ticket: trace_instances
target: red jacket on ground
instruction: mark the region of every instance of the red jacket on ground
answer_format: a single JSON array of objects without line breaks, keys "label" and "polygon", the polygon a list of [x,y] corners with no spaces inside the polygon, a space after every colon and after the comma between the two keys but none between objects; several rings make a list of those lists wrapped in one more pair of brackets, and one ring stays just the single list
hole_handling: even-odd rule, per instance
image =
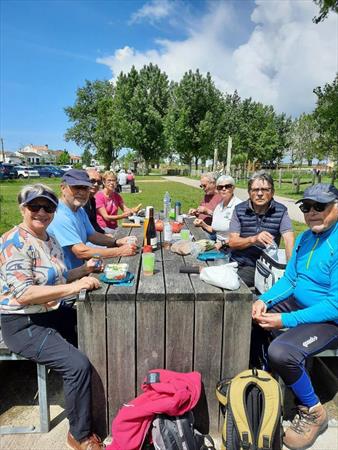
[{"label": "red jacket on ground", "polygon": [[176,416],[181,415],[190,410],[197,404],[201,393],[201,376],[199,372],[182,373],[161,369],[155,369],[150,371],[141,388],[145,392],[121,408],[112,423],[112,429],[113,443],[107,446],[107,450],[139,450],[142,446],[150,426],[156,414],[166,414],[172,416]]}]

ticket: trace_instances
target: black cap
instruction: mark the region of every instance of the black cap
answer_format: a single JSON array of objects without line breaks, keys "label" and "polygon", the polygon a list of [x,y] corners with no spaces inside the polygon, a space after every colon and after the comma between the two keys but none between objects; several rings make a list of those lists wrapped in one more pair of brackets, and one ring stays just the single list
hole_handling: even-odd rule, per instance
[{"label": "black cap", "polygon": [[85,186],[92,187],[92,184],[88,175],[86,171],[85,170],[77,169],[71,169],[64,173],[61,180],[71,186]]},{"label": "black cap", "polygon": [[36,191],[32,190],[32,191],[28,193],[23,203],[21,204],[25,205],[37,198],[44,198],[50,201],[56,206],[58,205],[58,199],[55,194],[45,190],[40,193],[39,193]]},{"label": "black cap", "polygon": [[304,192],[304,197],[295,203],[303,202],[305,200],[312,200],[316,202],[323,203],[329,203],[333,202],[338,199],[338,192],[337,188],[333,185],[325,183],[319,183],[307,188]]}]

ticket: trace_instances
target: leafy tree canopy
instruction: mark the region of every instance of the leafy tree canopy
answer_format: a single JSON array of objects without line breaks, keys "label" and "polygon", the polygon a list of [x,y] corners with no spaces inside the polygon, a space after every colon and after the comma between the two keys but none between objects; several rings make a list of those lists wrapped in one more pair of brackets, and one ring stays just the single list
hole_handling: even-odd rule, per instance
[{"label": "leafy tree canopy", "polygon": [[132,148],[145,160],[147,168],[151,161],[158,161],[160,156],[165,152],[165,143],[163,131],[163,120],[167,110],[168,104],[168,82],[167,75],[161,71],[156,65],[150,64],[143,67],[138,73],[134,66],[128,74],[121,73],[117,79],[114,100],[113,100],[116,121],[122,137],[124,146]]},{"label": "leafy tree canopy", "polygon": [[70,156],[68,151],[65,150],[57,157],[56,162],[57,164],[62,165],[66,165],[70,163]]},{"label": "leafy tree canopy", "polygon": [[338,0],[314,0],[314,1],[319,7],[320,8],[318,16],[313,18],[313,22],[317,24],[326,19],[330,11],[334,11],[334,12],[338,13]]},{"label": "leafy tree canopy", "polygon": [[114,89],[112,83],[106,80],[104,81],[97,80],[93,82],[86,80],[85,86],[77,90],[75,102],[73,106],[64,109],[69,119],[74,124],[65,132],[65,138],[67,141],[72,140],[85,149],[95,151],[104,161],[107,168],[111,163],[117,156],[119,145],[119,137],[116,131],[114,120],[113,101]]},{"label": "leafy tree canopy", "polygon": [[337,162],[338,158],[338,74],[337,74],[332,84],[327,83],[323,88],[317,87],[314,91],[317,97],[316,107],[314,111],[314,117],[317,123],[320,139],[321,146],[325,148],[325,154]]}]

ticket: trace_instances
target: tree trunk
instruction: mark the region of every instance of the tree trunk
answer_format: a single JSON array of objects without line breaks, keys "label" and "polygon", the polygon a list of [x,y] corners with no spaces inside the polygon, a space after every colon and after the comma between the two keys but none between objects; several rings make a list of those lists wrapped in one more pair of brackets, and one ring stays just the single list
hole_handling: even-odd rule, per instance
[{"label": "tree trunk", "polygon": [[108,142],[107,145],[107,150],[104,154],[103,156],[105,168],[107,170],[109,170],[113,161],[113,157],[114,149],[112,143],[113,142]]}]

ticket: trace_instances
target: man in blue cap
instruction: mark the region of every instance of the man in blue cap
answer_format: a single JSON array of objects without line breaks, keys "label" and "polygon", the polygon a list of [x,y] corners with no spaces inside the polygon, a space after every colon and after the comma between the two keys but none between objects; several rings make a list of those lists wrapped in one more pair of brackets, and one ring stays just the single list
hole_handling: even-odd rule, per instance
[{"label": "man in blue cap", "polygon": [[[308,358],[327,349],[338,349],[338,190],[332,185],[321,183],[306,189],[303,198],[298,201],[309,229],[298,236],[292,255],[283,277],[267,292],[262,295],[253,305],[252,316],[254,320],[262,329],[271,331],[274,338],[268,349],[268,357],[270,365],[281,377],[286,385],[292,389],[299,402],[298,411],[291,425],[286,431],[284,438],[285,446],[293,450],[304,450],[312,446],[319,435],[325,431],[328,425],[327,413],[314,391],[310,378],[304,365]],[[277,331],[283,328],[288,328],[283,334]]]},{"label": "man in blue cap", "polygon": [[[83,207],[87,203],[92,185],[86,170],[72,169],[63,174],[61,186],[62,195],[54,218],[47,231],[54,235],[57,240],[63,248],[65,256],[65,261],[68,269],[72,269],[80,266],[88,259],[96,255],[106,258],[135,255],[137,248],[136,244],[127,244],[128,237],[115,240],[108,236],[97,232],[90,222],[88,216]],[[86,244],[87,241],[100,247],[93,247]]]}]

